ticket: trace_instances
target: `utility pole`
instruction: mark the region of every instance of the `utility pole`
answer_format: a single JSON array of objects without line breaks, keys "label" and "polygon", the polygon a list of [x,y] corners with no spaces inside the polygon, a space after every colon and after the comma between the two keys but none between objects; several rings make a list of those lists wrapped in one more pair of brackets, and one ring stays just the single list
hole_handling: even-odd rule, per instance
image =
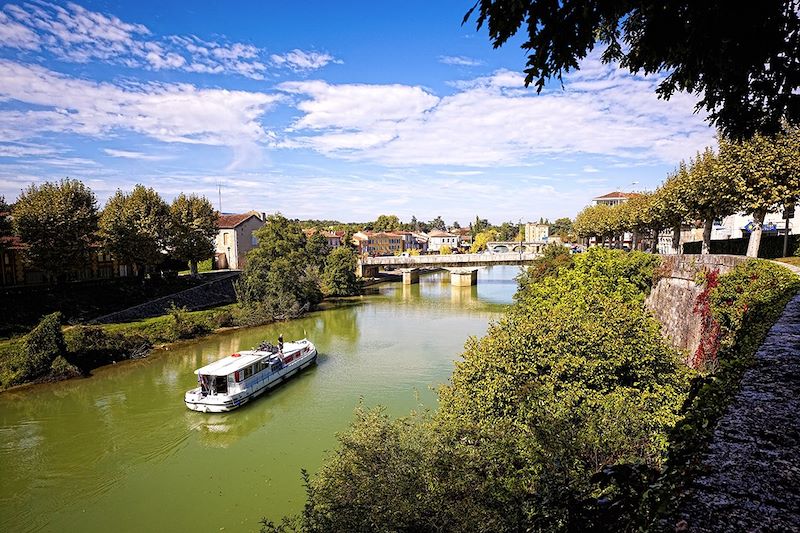
[{"label": "utility pole", "polygon": [[222,213],[221,186],[220,182],[218,180],[218,210],[220,214]]}]

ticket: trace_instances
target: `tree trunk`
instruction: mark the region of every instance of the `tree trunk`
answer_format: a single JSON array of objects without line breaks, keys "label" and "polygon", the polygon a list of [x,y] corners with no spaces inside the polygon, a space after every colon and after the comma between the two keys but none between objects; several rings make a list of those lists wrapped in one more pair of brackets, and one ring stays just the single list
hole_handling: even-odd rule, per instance
[{"label": "tree trunk", "polygon": [[766,213],[766,209],[758,209],[753,214],[753,225],[746,255],[749,257],[757,258],[759,250],[763,227],[763,223]]},{"label": "tree trunk", "polygon": [[632,237],[631,250],[638,250],[639,244],[639,236],[638,231],[633,230],[635,231],[632,232]]},{"label": "tree trunk", "polygon": [[198,264],[197,260],[190,260],[190,266],[191,276],[193,277],[197,277],[198,275]]},{"label": "tree trunk", "polygon": [[681,240],[680,236],[681,230],[681,226],[680,224],[673,227],[672,248],[673,253],[680,254],[680,248]]},{"label": "tree trunk", "polygon": [[713,224],[713,218],[707,218],[704,222],[703,237],[701,253],[702,255],[706,255],[710,254],[710,250],[711,236]]},{"label": "tree trunk", "polygon": [[654,226],[653,231],[653,238],[651,246],[651,252],[654,253],[658,253],[659,236],[660,232],[660,228]]}]

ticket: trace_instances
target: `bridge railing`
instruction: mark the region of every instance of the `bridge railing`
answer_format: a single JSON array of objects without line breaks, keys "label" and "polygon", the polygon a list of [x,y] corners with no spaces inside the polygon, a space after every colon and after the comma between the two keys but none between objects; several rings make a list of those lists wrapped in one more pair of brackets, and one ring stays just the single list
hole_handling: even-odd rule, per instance
[{"label": "bridge railing", "polygon": [[541,256],[537,253],[529,253],[509,252],[504,253],[458,254],[436,255],[402,256],[388,256],[370,257],[360,260],[360,264],[366,266],[370,265],[383,266],[411,266],[464,265],[477,264],[486,265],[494,263],[521,263],[532,261]]}]

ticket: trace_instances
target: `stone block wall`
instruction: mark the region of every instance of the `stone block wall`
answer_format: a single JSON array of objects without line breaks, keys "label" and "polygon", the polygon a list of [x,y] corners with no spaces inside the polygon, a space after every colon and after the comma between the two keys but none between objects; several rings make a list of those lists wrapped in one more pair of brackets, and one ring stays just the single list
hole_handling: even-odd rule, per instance
[{"label": "stone block wall", "polygon": [[722,255],[668,255],[662,257],[662,276],[645,301],[645,305],[660,322],[663,335],[670,340],[675,347],[693,353],[699,344],[701,333],[700,316],[693,311],[698,295],[703,291],[703,286],[697,284],[698,275],[704,270],[718,270],[721,275],[727,273],[740,263],[749,260],[744,256]]}]

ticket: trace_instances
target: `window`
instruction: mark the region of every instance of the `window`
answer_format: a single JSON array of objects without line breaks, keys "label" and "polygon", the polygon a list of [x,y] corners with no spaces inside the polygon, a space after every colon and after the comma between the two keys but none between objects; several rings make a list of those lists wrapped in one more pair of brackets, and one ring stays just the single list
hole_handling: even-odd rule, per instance
[{"label": "window", "polygon": [[226,231],[224,234],[223,232],[223,245],[228,245],[229,243],[229,235]]},{"label": "window", "polygon": [[253,234],[252,236],[251,234],[251,243],[253,246],[257,246],[258,245],[258,241],[257,237]]}]

